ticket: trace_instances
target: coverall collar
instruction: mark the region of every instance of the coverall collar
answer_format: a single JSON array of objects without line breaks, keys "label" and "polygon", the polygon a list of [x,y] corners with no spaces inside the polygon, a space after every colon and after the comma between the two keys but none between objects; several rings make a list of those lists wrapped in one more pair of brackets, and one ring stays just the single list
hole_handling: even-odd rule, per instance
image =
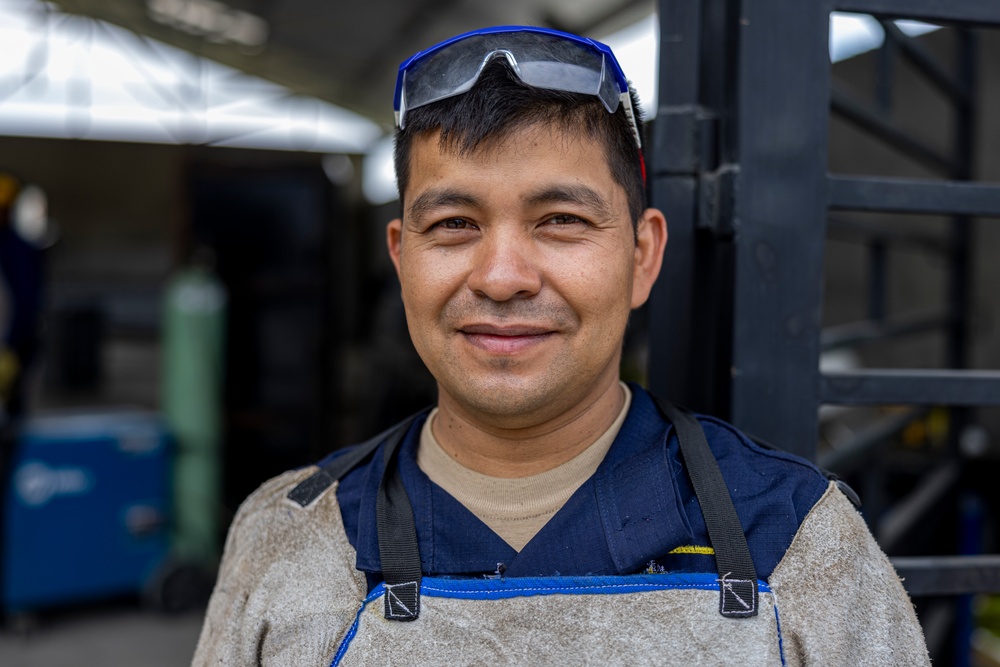
[{"label": "coverall collar", "polygon": [[[667,456],[666,440],[671,429],[660,416],[650,396],[637,385],[631,385],[633,400],[625,421],[607,456],[596,471],[523,549],[519,554],[469,511],[426,477],[416,464],[416,454],[423,417],[417,419],[406,434],[399,453],[400,475],[413,507],[423,571],[429,575],[468,575],[501,572],[510,576],[550,576],[630,574],[643,569],[650,554],[663,554],[692,540],[692,531],[681,505],[675,477],[684,473]],[[357,567],[371,575],[381,571],[376,530],[376,497],[382,470],[380,448],[369,470],[362,494],[358,518]]]}]

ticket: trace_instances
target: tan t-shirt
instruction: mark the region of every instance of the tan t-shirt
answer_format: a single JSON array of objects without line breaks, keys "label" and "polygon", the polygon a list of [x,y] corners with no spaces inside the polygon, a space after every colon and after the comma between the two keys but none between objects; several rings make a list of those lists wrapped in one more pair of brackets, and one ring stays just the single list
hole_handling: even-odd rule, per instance
[{"label": "tan t-shirt", "polygon": [[622,409],[610,427],[585,450],[572,459],[553,469],[537,475],[520,478],[498,478],[476,472],[455,461],[442,449],[433,434],[432,425],[437,413],[437,407],[430,413],[422,429],[417,456],[418,466],[431,480],[450,494],[516,550],[520,551],[562,506],[579,487],[597,470],[618,433],[630,406],[631,392],[625,384],[621,383],[624,399]]}]

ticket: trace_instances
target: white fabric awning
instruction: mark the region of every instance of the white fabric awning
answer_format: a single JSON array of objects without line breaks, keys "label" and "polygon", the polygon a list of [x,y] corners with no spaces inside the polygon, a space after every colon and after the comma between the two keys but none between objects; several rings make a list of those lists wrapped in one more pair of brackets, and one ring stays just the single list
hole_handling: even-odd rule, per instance
[{"label": "white fabric awning", "polygon": [[328,152],[364,153],[383,133],[377,124],[361,116],[318,99],[297,95],[282,87],[99,20],[61,13],[39,0],[0,0],[0,135],[190,144]]}]

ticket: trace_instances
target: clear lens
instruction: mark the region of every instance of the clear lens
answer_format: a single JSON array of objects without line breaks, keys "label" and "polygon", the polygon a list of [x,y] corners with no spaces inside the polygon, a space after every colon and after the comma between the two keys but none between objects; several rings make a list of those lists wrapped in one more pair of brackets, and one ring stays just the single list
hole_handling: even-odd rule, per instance
[{"label": "clear lens", "polygon": [[486,64],[496,57],[505,57],[523,82],[537,87],[598,96],[610,113],[617,111],[621,92],[614,77],[606,68],[604,55],[578,44],[551,35],[525,32],[475,35],[450,45],[413,63],[405,73],[399,112],[399,126],[403,127],[405,111],[466,92],[473,86]]}]

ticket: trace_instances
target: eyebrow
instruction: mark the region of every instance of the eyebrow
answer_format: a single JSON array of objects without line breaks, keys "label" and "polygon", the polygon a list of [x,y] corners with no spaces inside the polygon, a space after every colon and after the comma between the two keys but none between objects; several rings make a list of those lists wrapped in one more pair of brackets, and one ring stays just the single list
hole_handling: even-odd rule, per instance
[{"label": "eyebrow", "polygon": [[430,211],[437,208],[453,206],[460,207],[476,207],[481,204],[480,200],[472,195],[455,190],[443,189],[431,189],[424,192],[414,199],[408,208],[409,216],[414,219],[419,219]]},{"label": "eyebrow", "polygon": [[[574,184],[549,186],[529,194],[521,200],[529,207],[550,204],[566,203],[581,204],[597,212],[606,218],[613,217],[612,209],[608,202],[596,191],[584,185]],[[479,207],[483,205],[479,198],[466,192],[444,188],[434,188],[421,193],[408,207],[408,215],[411,219],[418,220],[428,213],[438,208],[451,207]]]},{"label": "eyebrow", "polygon": [[613,217],[611,205],[598,192],[586,186],[577,184],[572,185],[566,184],[547,187],[531,194],[524,198],[524,202],[530,206],[565,203],[581,204],[596,211],[607,218]]}]

